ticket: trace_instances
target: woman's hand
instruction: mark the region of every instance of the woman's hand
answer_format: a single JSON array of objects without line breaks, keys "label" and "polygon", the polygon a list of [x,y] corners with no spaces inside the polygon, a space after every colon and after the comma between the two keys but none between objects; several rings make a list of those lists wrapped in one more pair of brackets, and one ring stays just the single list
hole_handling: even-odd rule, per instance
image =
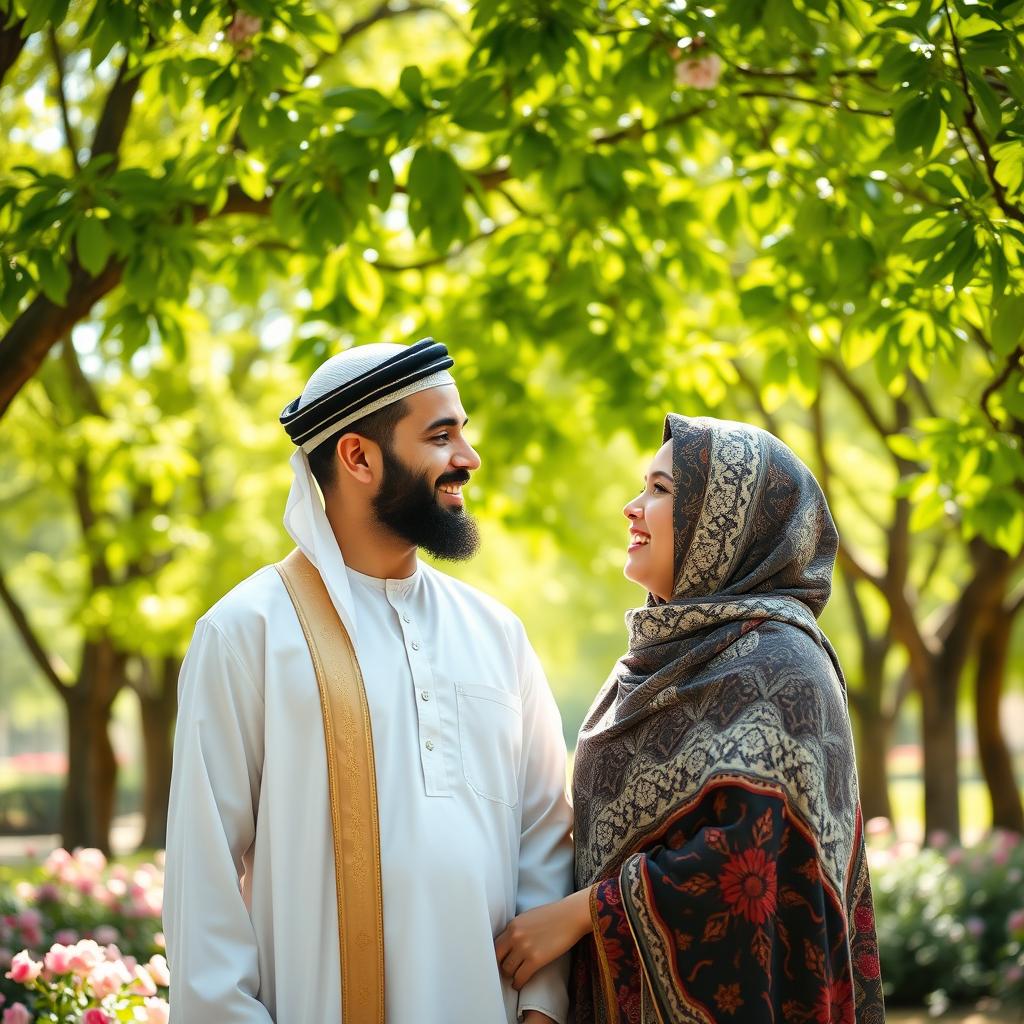
[{"label": "woman's hand", "polygon": [[590,910],[590,889],[575,893],[557,902],[532,909],[517,916],[495,940],[496,955],[501,970],[510,980],[515,989],[520,990],[539,969],[556,960],[592,930]]}]

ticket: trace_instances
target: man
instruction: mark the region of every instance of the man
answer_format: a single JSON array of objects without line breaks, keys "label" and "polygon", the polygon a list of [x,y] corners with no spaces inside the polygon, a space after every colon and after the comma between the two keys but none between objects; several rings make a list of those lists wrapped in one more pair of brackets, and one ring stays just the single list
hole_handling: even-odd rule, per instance
[{"label": "man", "polygon": [[[566,964],[554,964],[518,994],[501,979],[492,940],[518,912],[564,897],[571,888],[570,810],[565,797],[565,751],[557,708],[520,622],[503,606],[418,560],[418,546],[440,558],[467,558],[477,548],[477,532],[461,491],[481,462],[463,433],[467,422],[444,346],[427,339],[412,346],[368,345],[349,350],[323,363],[281,418],[297,448],[284,524],[299,549],[316,569],[355,649],[369,707],[379,820],[386,1020],[391,1024],[484,1024],[565,1022]],[[171,1014],[177,1024],[337,1024],[342,1014],[332,795],[317,673],[289,592],[274,567],[265,567],[231,591],[200,620],[182,670],[168,831],[165,922],[172,978]]]}]

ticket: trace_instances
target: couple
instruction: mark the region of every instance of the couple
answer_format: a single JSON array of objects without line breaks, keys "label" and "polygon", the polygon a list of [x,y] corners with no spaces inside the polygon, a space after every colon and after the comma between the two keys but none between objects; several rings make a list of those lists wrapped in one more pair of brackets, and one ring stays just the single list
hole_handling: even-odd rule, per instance
[{"label": "couple", "polygon": [[841,670],[815,620],[828,598],[837,538],[826,504],[811,474],[777,438],[745,425],[671,415],[639,496],[625,506],[631,538],[625,574],[648,591],[647,603],[628,614],[629,646],[596,699],[579,735],[571,809],[565,797],[565,751],[557,708],[520,622],[500,604],[417,560],[418,546],[443,559],[469,558],[479,542],[460,490],[481,461],[464,436],[465,417],[445,347],[428,339],[411,346],[361,345],[325,362],[281,416],[296,449],[285,523],[297,551],[241,583],[200,620],[182,671],[168,835],[165,907],[173,1021],[344,1024],[563,1024],[592,1022],[881,1022],[884,1017],[851,737]]}]

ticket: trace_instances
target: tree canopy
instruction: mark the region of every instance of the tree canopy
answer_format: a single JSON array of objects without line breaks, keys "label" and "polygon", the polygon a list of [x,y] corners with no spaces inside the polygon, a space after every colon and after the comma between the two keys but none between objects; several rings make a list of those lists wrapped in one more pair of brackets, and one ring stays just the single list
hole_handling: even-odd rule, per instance
[{"label": "tree canopy", "polygon": [[[462,396],[486,447],[487,487],[474,497],[489,523],[518,535],[534,562],[532,580],[485,555],[481,572],[530,610],[561,666],[605,664],[617,647],[624,592],[602,582],[619,555],[606,520],[641,452],[655,447],[666,410],[750,418],[777,430],[816,468],[841,525],[843,587],[831,613],[850,655],[853,707],[876,746],[885,742],[908,687],[923,695],[933,825],[957,826],[937,809],[955,784],[956,689],[982,638],[997,662],[1023,603],[1017,586],[1024,555],[1024,71],[1024,0],[738,0],[650,3],[395,0],[344,5],[293,0],[0,0],[0,378],[7,484],[0,501],[17,514],[23,553],[38,541],[39,489],[54,494],[48,561],[24,559],[1,593],[39,667],[61,695],[91,693],[97,723],[109,712],[110,690],[88,690],[100,660],[114,691],[129,684],[159,705],[196,615],[251,567],[280,553],[277,520],[288,445],[274,418],[320,360],[351,343],[436,336],[452,347]],[[83,643],[78,668],[55,667],[17,583],[60,589]],[[570,603],[598,641],[585,653],[545,605]],[[979,672],[979,702],[997,710],[1003,667]],[[1008,822],[1021,814],[1010,768]]]}]

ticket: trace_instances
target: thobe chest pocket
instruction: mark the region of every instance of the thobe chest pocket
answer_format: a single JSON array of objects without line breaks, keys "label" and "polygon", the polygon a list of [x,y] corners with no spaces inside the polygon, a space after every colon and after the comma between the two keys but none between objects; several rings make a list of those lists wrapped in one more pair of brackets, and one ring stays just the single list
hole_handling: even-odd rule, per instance
[{"label": "thobe chest pocket", "polygon": [[518,695],[493,687],[458,683],[456,687],[458,710],[461,757],[466,782],[472,790],[485,799],[501,803],[513,808],[518,805],[518,776],[522,743],[522,716],[521,701]]}]

